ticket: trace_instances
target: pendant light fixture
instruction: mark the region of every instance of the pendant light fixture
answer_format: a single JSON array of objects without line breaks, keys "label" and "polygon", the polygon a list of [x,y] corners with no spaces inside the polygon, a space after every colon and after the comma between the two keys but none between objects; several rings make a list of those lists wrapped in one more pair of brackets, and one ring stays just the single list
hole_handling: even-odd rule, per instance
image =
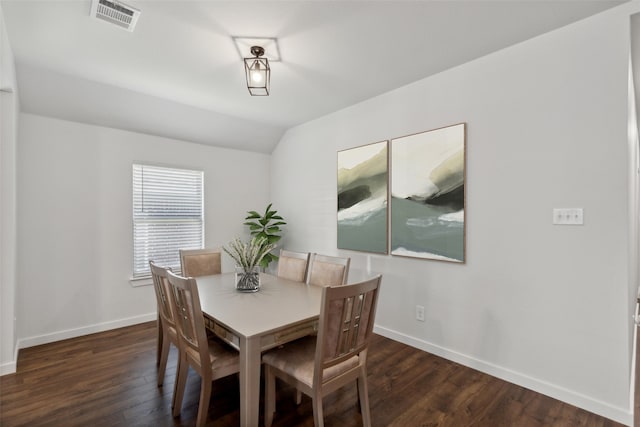
[{"label": "pendant light fixture", "polygon": [[252,96],[269,96],[270,80],[270,67],[268,59],[262,57],[264,54],[264,49],[259,46],[251,46],[251,53],[255,57],[244,58],[245,71],[248,90]]}]

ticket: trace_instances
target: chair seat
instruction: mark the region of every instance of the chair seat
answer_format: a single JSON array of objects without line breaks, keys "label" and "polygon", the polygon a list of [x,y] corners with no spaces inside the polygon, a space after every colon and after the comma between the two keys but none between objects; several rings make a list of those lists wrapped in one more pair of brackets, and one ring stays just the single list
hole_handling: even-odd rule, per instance
[{"label": "chair seat", "polygon": [[[294,377],[299,381],[312,388],[316,346],[316,336],[310,336],[288,343],[284,346],[270,351],[264,354],[262,360],[271,366],[285,373]],[[357,355],[345,361],[324,370],[323,377],[323,383],[343,373],[358,366],[359,360]]]},{"label": "chair seat", "polygon": [[[222,342],[221,342],[215,337],[210,337],[208,340],[208,344],[210,360],[213,371],[221,370],[225,370],[228,368],[239,366],[239,352]],[[192,348],[187,348],[187,354],[196,361],[199,356],[198,352]]]}]

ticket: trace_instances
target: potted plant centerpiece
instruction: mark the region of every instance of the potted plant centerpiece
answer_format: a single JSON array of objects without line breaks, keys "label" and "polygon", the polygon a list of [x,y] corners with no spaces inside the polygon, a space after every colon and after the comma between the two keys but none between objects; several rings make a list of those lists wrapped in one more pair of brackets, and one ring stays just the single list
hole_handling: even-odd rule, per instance
[{"label": "potted plant centerpiece", "polygon": [[[248,211],[244,224],[249,226],[250,234],[255,237],[264,238],[264,244],[274,244],[280,240],[282,231],[281,226],[286,224],[282,216],[278,215],[277,210],[272,209],[272,202],[266,208],[263,215],[255,211]],[[279,259],[276,255],[267,251],[259,264],[263,269],[263,271],[267,269],[270,263]]]},{"label": "potted plant centerpiece", "polygon": [[275,243],[270,243],[263,237],[253,237],[248,243],[236,238],[222,249],[236,262],[236,290],[246,292],[255,292],[259,290],[260,284],[260,263],[266,255],[276,247]]}]

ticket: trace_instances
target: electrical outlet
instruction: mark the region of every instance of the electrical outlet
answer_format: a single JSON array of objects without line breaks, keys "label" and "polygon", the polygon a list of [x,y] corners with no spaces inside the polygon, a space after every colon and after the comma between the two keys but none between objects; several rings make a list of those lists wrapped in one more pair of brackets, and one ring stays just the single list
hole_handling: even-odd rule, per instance
[{"label": "electrical outlet", "polygon": [[416,320],[425,322],[424,313],[424,307],[419,305],[416,305]]}]

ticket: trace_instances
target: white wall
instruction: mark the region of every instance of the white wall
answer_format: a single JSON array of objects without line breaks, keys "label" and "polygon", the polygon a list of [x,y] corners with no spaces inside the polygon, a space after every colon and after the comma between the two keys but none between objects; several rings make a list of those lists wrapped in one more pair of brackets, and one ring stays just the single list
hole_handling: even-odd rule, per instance
[{"label": "white wall", "polygon": [[16,155],[18,116],[19,107],[15,77],[14,59],[5,28],[2,11],[0,8],[0,375],[15,372],[16,365],[15,354],[16,341],[15,324],[16,257]]},{"label": "white wall", "polygon": [[[132,212],[131,171],[133,162],[143,162],[204,170],[205,184],[205,246],[222,246],[237,235],[247,236],[246,226],[242,225],[247,210],[263,209],[269,201],[269,155],[218,148],[21,113],[18,153],[18,276],[17,307],[19,346],[23,347],[86,333],[154,319],[156,306],[152,286],[132,287],[129,282],[132,272]],[[230,271],[233,263],[223,255],[223,270]]]},{"label": "white wall", "polygon": [[[629,239],[628,192],[627,96],[630,12],[639,10],[637,1],[493,54],[289,130],[272,155],[272,198],[291,224],[284,245],[294,249],[351,255],[356,279],[367,269],[384,274],[376,325],[377,332],[623,422],[630,423],[629,391],[630,371],[629,344],[631,321],[628,310]],[[336,250],[336,151],[461,122],[467,122],[467,263],[457,264]],[[552,226],[553,207],[584,207],[584,226]],[[425,306],[425,323],[415,321],[415,304]]]},{"label": "white wall", "polygon": [[[637,316],[636,310],[640,283],[640,158],[640,141],[638,131],[638,117],[637,102],[640,98],[640,90],[636,90],[636,82],[640,82],[640,12],[632,16],[630,21],[631,29],[631,52],[629,66],[628,125],[629,161],[630,186],[629,190],[630,226],[630,234],[632,238],[630,242],[629,257],[634,261],[630,263],[629,286],[629,296],[628,307],[632,316]],[[636,356],[637,328],[633,328],[630,335],[629,344],[631,348],[629,354],[632,367],[632,381],[630,385],[630,407],[635,409],[635,376],[638,375],[637,368],[634,363]],[[634,421],[639,419],[640,414],[634,414]]]}]

